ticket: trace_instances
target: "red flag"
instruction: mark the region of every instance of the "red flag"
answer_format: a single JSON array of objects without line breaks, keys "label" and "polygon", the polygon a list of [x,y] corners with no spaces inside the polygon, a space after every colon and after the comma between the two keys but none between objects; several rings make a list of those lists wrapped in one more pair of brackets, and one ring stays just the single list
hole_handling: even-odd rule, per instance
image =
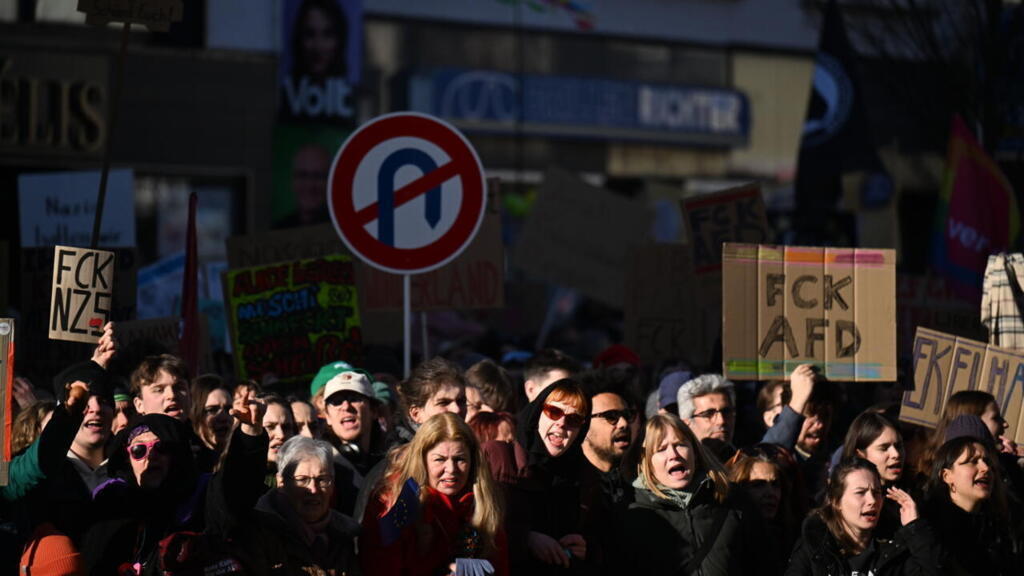
[{"label": "red flag", "polygon": [[933,265],[951,280],[956,291],[966,297],[976,299],[981,295],[982,281],[989,255],[1015,246],[1020,230],[1020,218],[1014,190],[995,162],[990,158],[959,116],[955,116],[952,123],[945,177],[938,208],[933,246]]},{"label": "red flag", "polygon": [[189,197],[189,210],[187,230],[185,271],[183,278],[181,308],[181,325],[179,345],[179,352],[193,378],[198,374],[199,347],[198,283],[197,241],[195,224],[197,201],[197,196],[194,191]]}]

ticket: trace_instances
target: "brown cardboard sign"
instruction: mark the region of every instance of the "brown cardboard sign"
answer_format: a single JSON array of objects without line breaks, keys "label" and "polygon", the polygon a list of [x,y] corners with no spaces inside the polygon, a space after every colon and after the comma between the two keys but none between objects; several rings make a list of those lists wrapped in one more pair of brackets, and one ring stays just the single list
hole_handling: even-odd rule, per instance
[{"label": "brown cardboard sign", "polygon": [[551,169],[546,173],[544,185],[528,217],[513,255],[513,265],[538,278],[570,287],[610,306],[621,308],[624,302],[623,296],[628,246],[647,238],[651,216],[646,204],[601,188],[590,186],[571,174],[559,169]]},{"label": "brown cardboard sign", "polygon": [[[181,318],[175,317],[165,317],[148,319],[117,322],[115,332],[120,348],[127,349],[136,343],[147,341],[174,354],[179,354],[179,334],[181,323]],[[207,318],[200,314],[199,351],[199,372],[205,372],[213,370],[214,366],[211,353]]]},{"label": "brown cardboard sign", "polygon": [[13,408],[10,401],[11,396],[8,389],[13,386],[15,375],[14,366],[15,356],[14,352],[15,322],[13,318],[0,318],[0,445],[4,451],[0,460],[0,486],[6,486],[8,482],[10,461],[12,457],[11,448],[11,438],[8,433],[11,428],[14,417]]},{"label": "brown cardboard sign", "polygon": [[769,228],[760,185],[752,183],[747,185],[712,194],[681,200],[684,223],[687,229],[687,237],[692,248],[694,268],[697,275],[721,271],[723,242],[762,243],[769,240]]},{"label": "brown cardboard sign", "polygon": [[121,22],[144,25],[151,31],[167,32],[172,22],[182,21],[184,4],[182,0],[79,0],[77,10],[87,15],[86,22],[91,25],[97,25],[104,26],[111,22]]},{"label": "brown cardboard sign", "polygon": [[647,244],[630,249],[630,269],[626,280],[624,313],[625,323],[625,342],[647,363],[682,359],[693,365],[703,365],[708,359],[695,356],[699,352],[703,333],[700,323],[695,321],[699,307],[696,301],[696,287],[692,280],[692,265],[689,247],[681,244]]},{"label": "brown cardboard sign", "polygon": [[[413,275],[410,280],[410,301],[413,311],[445,309],[491,309],[504,307],[504,251],[502,243],[500,214],[488,213],[472,243],[452,262],[436,270],[423,274]],[[402,276],[388,273],[366,266],[361,277],[360,291],[363,295],[364,307],[368,310],[402,310]]]},{"label": "brown cardboard sign", "polygon": [[49,339],[94,343],[103,335],[103,327],[110,319],[112,299],[115,255],[110,251],[62,246],[55,246],[49,329]]},{"label": "brown cardboard sign", "polygon": [[723,249],[723,330],[722,337],[724,370],[727,376],[735,379],[760,380],[787,378],[795,367],[804,363],[815,364],[828,379],[839,381],[894,381],[896,377],[895,318],[895,251],[889,250],[778,246],[726,243]]},{"label": "brown cardboard sign", "polygon": [[955,393],[966,390],[980,390],[993,395],[1009,427],[1005,435],[1020,443],[1024,440],[1024,352],[1003,348],[925,328],[918,328],[913,349],[914,389],[905,393],[901,409],[900,420],[931,428],[936,426],[950,397]]}]

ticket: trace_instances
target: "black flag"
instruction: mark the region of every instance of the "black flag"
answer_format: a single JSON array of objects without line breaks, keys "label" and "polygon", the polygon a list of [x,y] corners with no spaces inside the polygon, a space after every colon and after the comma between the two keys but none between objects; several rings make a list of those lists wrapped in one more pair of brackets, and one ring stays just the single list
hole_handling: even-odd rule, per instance
[{"label": "black flag", "polygon": [[799,155],[795,188],[798,241],[817,244],[829,240],[825,236],[825,227],[842,193],[841,180],[842,172],[858,170],[879,172],[883,170],[872,140],[856,75],[856,61],[844,29],[842,18],[835,0],[831,0],[827,6],[819,40],[819,45]]}]

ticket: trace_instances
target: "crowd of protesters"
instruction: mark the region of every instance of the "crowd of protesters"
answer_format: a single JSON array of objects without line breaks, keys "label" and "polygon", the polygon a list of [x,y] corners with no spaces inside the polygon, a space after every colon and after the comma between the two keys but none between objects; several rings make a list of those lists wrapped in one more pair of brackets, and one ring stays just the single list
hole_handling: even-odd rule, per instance
[{"label": "crowd of protesters", "polygon": [[440,357],[422,361],[404,381],[338,361],[326,365],[301,391],[249,381],[230,384],[211,374],[190,379],[183,360],[168,354],[145,357],[122,383],[106,369],[118,350],[115,326],[108,325],[90,360],[69,365],[54,381],[53,398],[18,379],[8,483],[2,489],[1,573],[29,575],[339,574],[457,576],[573,574],[761,575],[1024,574],[1024,452],[1004,436],[1007,425],[993,396],[981,391],[961,391],[951,397],[935,430],[917,429],[898,420],[899,401],[872,403],[871,384],[828,383],[810,366],[798,366],[787,381],[733,383],[721,375],[672,366],[646,384],[637,356],[619,345],[587,366],[556,350],[542,350],[513,365],[483,359],[466,366]]}]

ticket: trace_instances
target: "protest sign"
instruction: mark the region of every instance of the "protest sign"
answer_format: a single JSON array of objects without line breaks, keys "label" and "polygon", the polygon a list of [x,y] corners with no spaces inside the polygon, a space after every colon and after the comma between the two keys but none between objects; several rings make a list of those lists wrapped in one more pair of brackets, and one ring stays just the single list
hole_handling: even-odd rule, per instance
[{"label": "protest sign", "polygon": [[168,32],[171,22],[178,22],[182,20],[184,12],[184,0],[78,0],[77,10],[87,15],[86,22],[91,25],[104,26],[111,22],[119,22],[144,25],[151,31]]},{"label": "protest sign", "polygon": [[0,459],[0,486],[8,485],[9,465],[12,456],[10,431],[12,427],[14,417],[13,408],[10,401],[11,395],[9,391],[13,385],[15,376],[14,366],[15,356],[14,352],[15,320],[10,318],[0,318],[0,446],[2,446],[3,453]]},{"label": "protest sign", "polygon": [[[410,280],[410,300],[412,309],[418,311],[444,309],[481,309],[502,308],[504,304],[504,251],[502,243],[500,214],[488,213],[472,242],[457,258],[440,268],[426,273],[413,275]],[[361,273],[357,273],[366,310],[400,310],[402,306],[402,276],[387,273],[364,265]]]},{"label": "protest sign", "polygon": [[[96,193],[101,177],[98,171],[79,172],[31,173],[19,175],[18,180],[19,223],[22,248],[61,245],[86,246],[90,245],[97,203]],[[108,186],[103,209],[104,217],[100,231],[99,245],[104,247],[113,246],[132,246],[136,245],[135,226],[134,182],[132,170],[112,170],[109,175]]]},{"label": "protest sign", "polygon": [[896,380],[895,323],[895,251],[887,250],[777,246],[727,243],[723,249],[723,364],[727,376],[739,379],[785,379],[798,364],[815,364],[828,379],[842,381],[892,381]]},{"label": "protest sign", "polygon": [[114,271],[114,252],[62,246],[54,246],[53,287],[50,312],[49,337],[53,339],[93,343],[98,341],[103,332],[103,326],[110,320]]},{"label": "protest sign", "polygon": [[744,186],[706,195],[683,199],[681,203],[687,234],[692,251],[694,269],[697,275],[720,271],[722,266],[722,246],[724,242],[753,243],[762,243],[769,240],[769,227],[759,184],[749,184]]},{"label": "protest sign", "polygon": [[698,288],[693,281],[690,247],[679,244],[647,244],[633,247],[630,252],[630,269],[626,279],[624,312],[626,344],[638,354],[646,364],[667,360],[684,360],[691,365],[706,365],[709,360],[710,347],[706,345],[701,319],[702,315],[696,296]]},{"label": "protest sign", "polygon": [[[177,355],[179,351],[179,336],[181,328],[181,317],[164,317],[138,320],[116,322],[116,335],[120,349],[134,351],[138,347],[151,353],[164,352]],[[200,315],[199,346],[199,371],[204,372],[214,369],[209,342],[207,317]]]},{"label": "protest sign", "polygon": [[353,261],[349,256],[335,254],[291,262],[273,264],[227,271],[225,291],[237,375],[242,378],[258,378],[271,373],[283,381],[301,382],[311,380],[321,366],[330,361],[343,360],[358,364],[362,354],[362,335]]},{"label": "protest sign", "polygon": [[931,428],[936,426],[950,397],[955,393],[966,390],[980,390],[993,395],[1009,427],[1005,435],[1021,443],[1024,439],[1024,352],[1003,348],[925,328],[917,329],[913,350],[914,390],[905,391],[900,417],[904,421]]},{"label": "protest sign", "polygon": [[513,255],[513,265],[538,278],[570,287],[606,304],[618,308],[622,308],[628,245],[645,240],[648,234],[651,218],[646,203],[586,184],[570,173],[557,169],[550,169],[546,174],[544,184],[528,217]]}]

